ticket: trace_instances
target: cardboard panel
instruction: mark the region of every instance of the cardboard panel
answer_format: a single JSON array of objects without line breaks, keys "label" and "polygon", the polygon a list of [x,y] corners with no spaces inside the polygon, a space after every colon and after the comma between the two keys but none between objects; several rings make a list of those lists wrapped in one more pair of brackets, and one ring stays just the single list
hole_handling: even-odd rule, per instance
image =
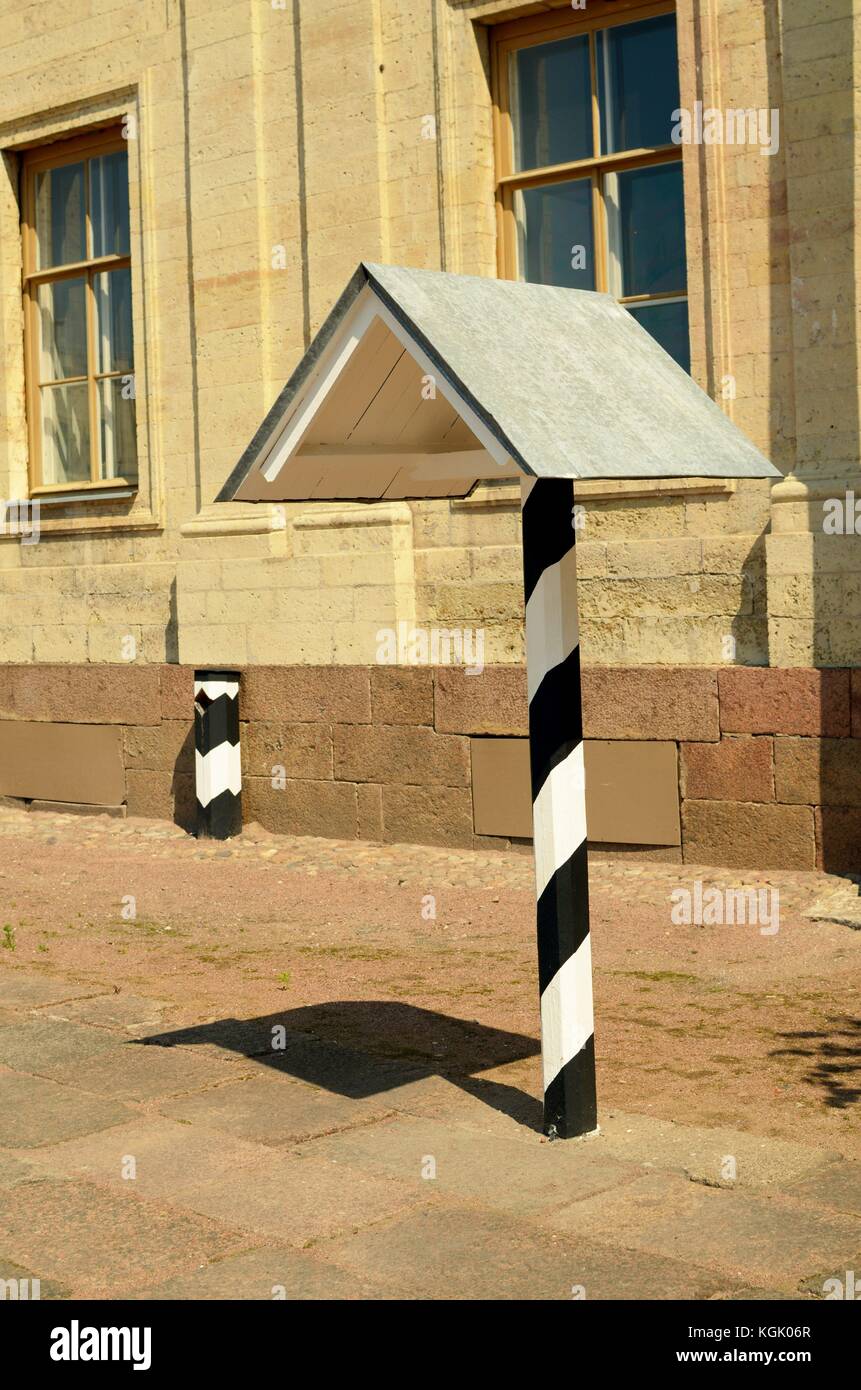
[{"label": "cardboard panel", "polygon": [[[592,843],[675,845],[681,844],[678,787],[677,750],[674,742],[585,741],[587,831]],[[471,738],[474,827],[476,834],[523,838],[532,836],[528,741],[524,738]]]},{"label": "cardboard panel", "polygon": [[116,806],[126,801],[122,753],[122,730],[120,726],[73,724],[9,720],[0,722],[0,794],[29,799]]}]

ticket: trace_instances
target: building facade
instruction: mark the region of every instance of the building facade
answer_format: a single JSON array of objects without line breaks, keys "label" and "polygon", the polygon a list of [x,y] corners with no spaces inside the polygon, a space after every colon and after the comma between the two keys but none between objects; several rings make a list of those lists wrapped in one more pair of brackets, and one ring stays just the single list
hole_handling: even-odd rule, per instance
[{"label": "building facade", "polygon": [[[0,494],[6,501],[0,545],[0,792],[33,803],[92,804],[187,819],[192,799],[194,666],[241,670],[245,817],[290,832],[470,845],[525,839],[523,623],[518,486],[500,482],[459,500],[264,505],[214,504],[214,497],[360,260],[550,281],[615,294],[787,477],[780,483],[702,480],[581,484],[578,547],[586,728],[602,796],[589,827],[593,843],[668,859],[759,866],[861,868],[861,811],[861,547],[853,522],[858,453],[855,110],[861,5],[855,0],[589,0],[519,5],[503,0],[152,0],[0,1]],[[405,441],[415,403],[400,400]]]}]

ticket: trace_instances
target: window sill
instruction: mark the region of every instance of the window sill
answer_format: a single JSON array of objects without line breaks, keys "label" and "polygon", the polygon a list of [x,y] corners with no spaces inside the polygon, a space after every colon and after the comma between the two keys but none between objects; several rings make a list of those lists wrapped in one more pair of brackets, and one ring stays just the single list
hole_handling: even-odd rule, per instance
[{"label": "window sill", "polygon": [[[149,505],[140,503],[138,485],[127,484],[120,487],[57,491],[35,489],[20,502],[28,505],[38,503],[39,511],[38,532],[42,537],[54,534],[162,530],[164,524],[162,519],[154,513]],[[3,524],[4,516],[3,505],[0,501],[0,541],[19,542],[22,537],[17,529],[7,530]]]},{"label": "window sill", "polygon": [[119,500],[126,500],[135,496],[138,488],[132,484],[125,487],[102,490],[97,488],[58,492],[32,490],[29,501],[38,503],[40,507],[69,505],[73,504]]}]

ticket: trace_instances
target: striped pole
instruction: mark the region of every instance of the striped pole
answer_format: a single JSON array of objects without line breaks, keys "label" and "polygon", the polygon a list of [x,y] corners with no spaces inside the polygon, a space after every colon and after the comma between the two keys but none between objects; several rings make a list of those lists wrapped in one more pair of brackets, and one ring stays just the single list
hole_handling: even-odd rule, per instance
[{"label": "striped pole", "polygon": [[196,670],[194,687],[195,711],[195,769],[198,837],[223,840],[240,833],[242,828],[241,795],[241,762],[239,738],[239,673],[219,670]]},{"label": "striped pole", "polygon": [[552,1138],[581,1136],[597,1128],[583,743],[576,577],[573,485],[570,480],[525,479],[521,480],[530,744],[544,1099],[544,1132]]}]

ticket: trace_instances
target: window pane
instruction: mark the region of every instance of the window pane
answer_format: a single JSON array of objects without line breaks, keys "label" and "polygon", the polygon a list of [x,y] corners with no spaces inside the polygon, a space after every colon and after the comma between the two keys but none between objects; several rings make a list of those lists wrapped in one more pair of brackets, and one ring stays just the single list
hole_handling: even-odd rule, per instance
[{"label": "window pane", "polygon": [[84,164],[79,162],[37,173],[35,182],[37,266],[43,268],[79,262],[86,259]]},{"label": "window pane", "polygon": [[680,162],[626,171],[606,178],[605,185],[609,240],[611,292],[621,296],[684,291],[686,284],[686,262],[682,166]]},{"label": "window pane", "polygon": [[37,305],[40,330],[40,355],[39,378],[41,382],[86,375],[87,368],[85,279],[75,278],[41,284],[37,291]]},{"label": "window pane", "polygon": [[686,301],[667,303],[659,303],[629,307],[629,311],[638,321],[676,361],[685,371],[690,371],[690,348],[688,326],[688,306]]},{"label": "window pane", "polygon": [[598,33],[596,50],[602,150],[606,153],[671,144],[672,113],[680,105],[675,15],[668,15],[637,23],[609,28]]},{"label": "window pane", "polygon": [[524,190],[516,195],[520,256],[520,277],[531,282],[553,284],[582,289],[595,289],[595,266],[592,209],[592,184],[589,178],[549,186]]},{"label": "window pane", "polygon": [[95,300],[96,304],[97,372],[132,371],[132,351],[131,274],[128,268],[115,271],[99,273],[94,279]]},{"label": "window pane", "polygon": [[134,385],[132,378],[111,378],[98,382],[99,414],[100,478],[119,477],[137,479]]},{"label": "window pane", "polygon": [[41,388],[42,419],[42,480],[45,485],[75,482],[90,482],[90,455],[88,401],[88,388],[86,383]]},{"label": "window pane", "polygon": [[518,50],[512,57],[510,72],[515,170],[535,168],[588,157],[593,154],[590,66],[588,38],[584,35],[557,42],[542,44]]},{"label": "window pane", "polygon": [[123,150],[90,160],[91,204],[91,216],[94,257],[130,254],[127,150]]}]

